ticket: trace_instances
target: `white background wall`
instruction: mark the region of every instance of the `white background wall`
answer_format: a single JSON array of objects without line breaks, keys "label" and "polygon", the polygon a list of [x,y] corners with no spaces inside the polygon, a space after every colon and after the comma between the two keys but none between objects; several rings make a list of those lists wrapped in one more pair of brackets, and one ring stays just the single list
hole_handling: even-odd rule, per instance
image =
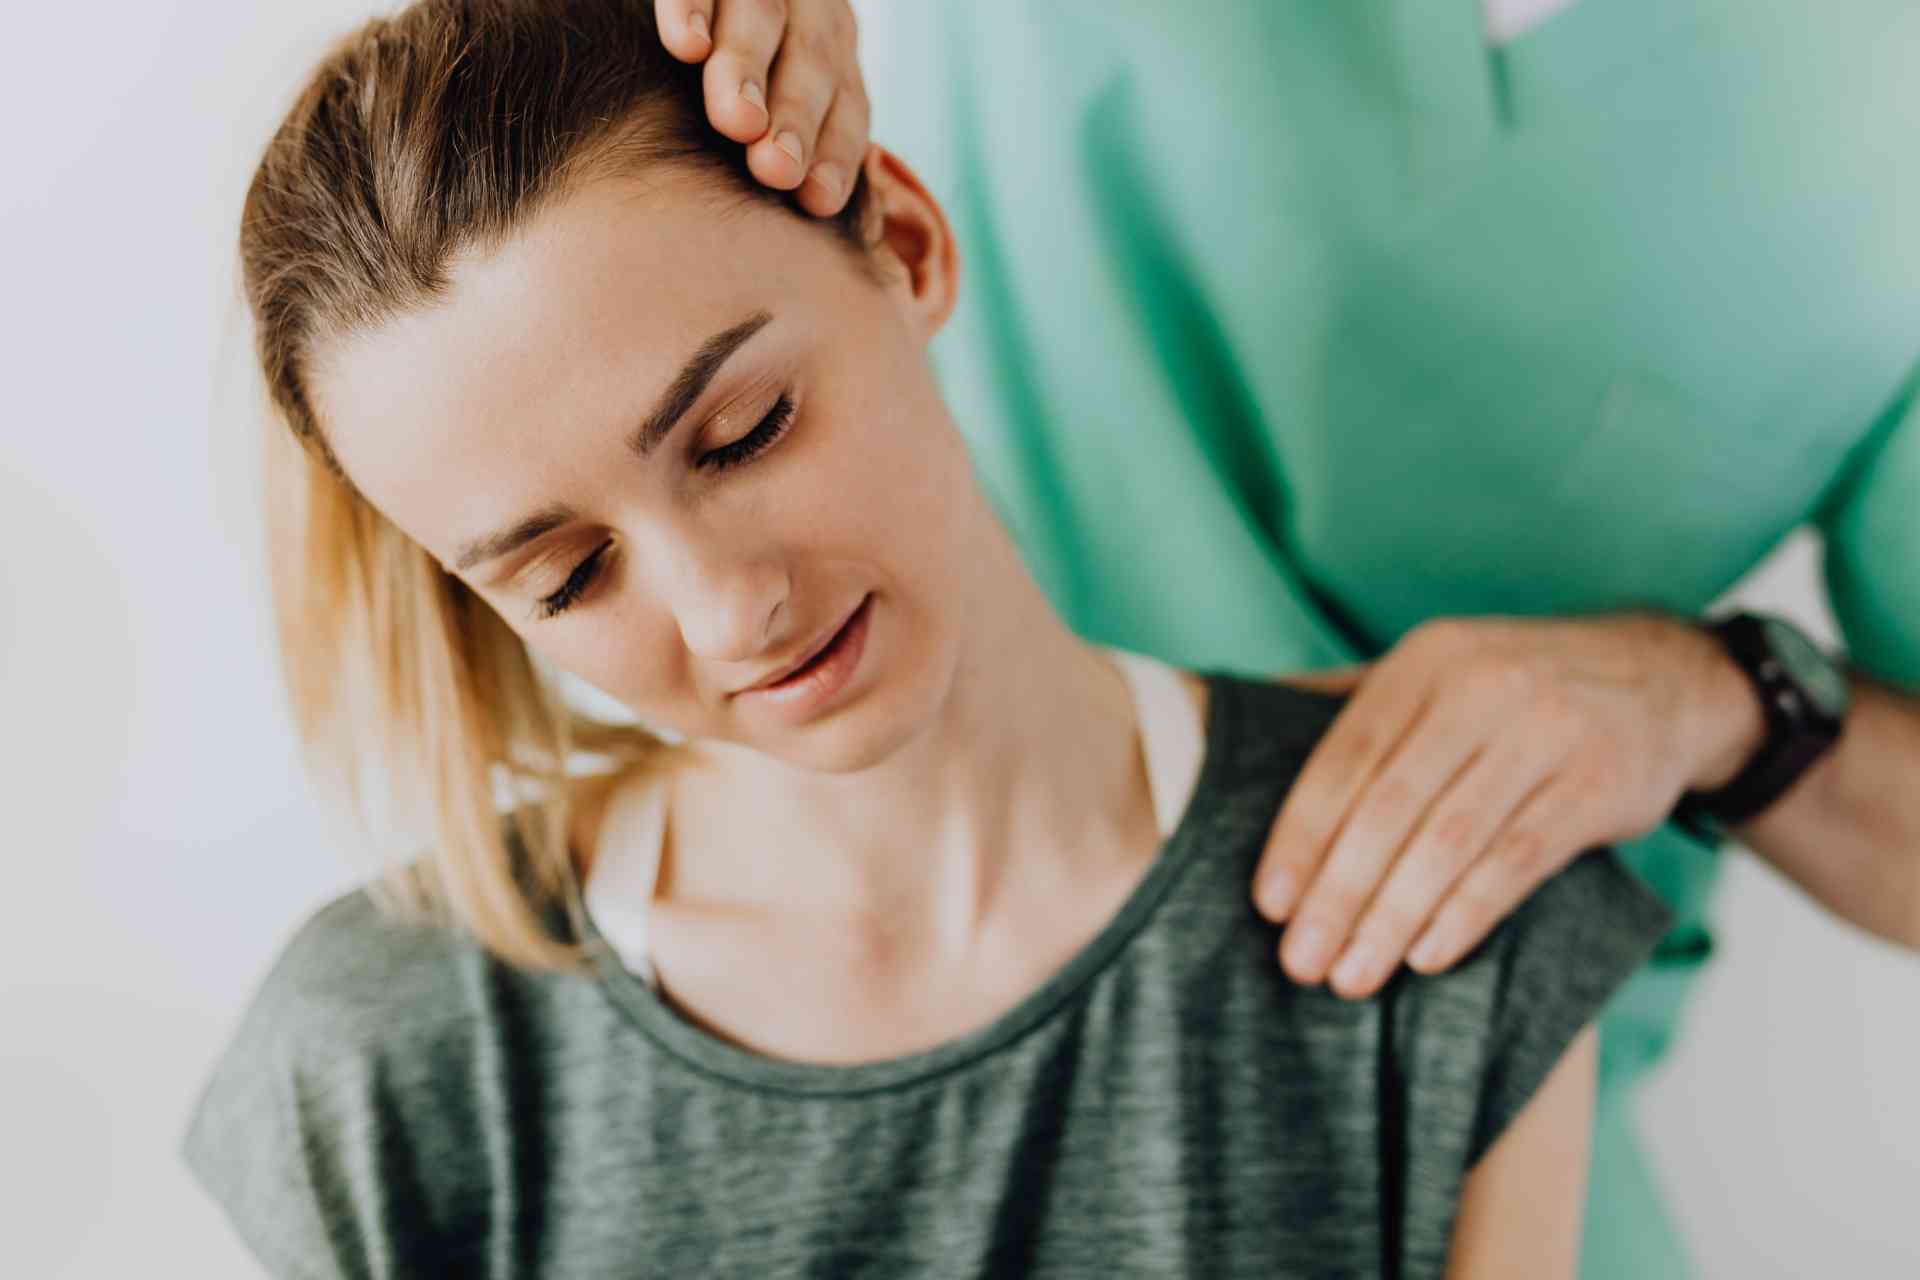
[{"label": "white background wall", "polygon": [[[41,1280],[162,1274],[214,1277],[257,1275],[213,1207],[186,1178],[173,1153],[187,1106],[263,967],[300,914],[359,874],[301,782],[269,653],[245,331],[234,303],[231,247],[240,194],[257,149],[296,77],[323,40],[372,8],[349,0],[272,5],[226,0],[126,0],[106,6],[23,5],[9,10],[0,100],[7,150],[0,209],[0,782],[6,803],[8,892],[0,895],[0,1224],[9,1274]],[[1725,888],[1721,953],[1682,1046],[1645,1102],[1661,1167],[1711,1277],[1920,1276],[1920,963],[1848,933],[1743,858]],[[1794,543],[1749,586],[1760,596],[1822,624],[1810,542]]]}]

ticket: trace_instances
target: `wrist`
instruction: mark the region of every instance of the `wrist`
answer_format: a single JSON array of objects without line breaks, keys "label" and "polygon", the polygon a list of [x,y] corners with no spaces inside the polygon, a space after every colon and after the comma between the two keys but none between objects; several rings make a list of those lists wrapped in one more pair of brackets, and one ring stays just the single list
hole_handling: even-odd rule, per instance
[{"label": "wrist", "polygon": [[1692,718],[1695,766],[1687,781],[1687,790],[1709,792],[1727,784],[1753,760],[1767,740],[1769,726],[1765,713],[1751,680],[1714,636],[1695,626],[1689,626],[1697,665],[1686,687],[1694,694]]}]

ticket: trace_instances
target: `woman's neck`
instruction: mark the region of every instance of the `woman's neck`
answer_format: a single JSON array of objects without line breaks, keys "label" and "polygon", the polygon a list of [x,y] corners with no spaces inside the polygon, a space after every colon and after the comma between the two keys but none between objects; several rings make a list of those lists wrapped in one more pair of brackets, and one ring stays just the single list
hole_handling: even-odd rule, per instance
[{"label": "woman's neck", "polygon": [[960,651],[948,694],[926,729],[879,764],[852,774],[819,773],[736,747],[700,752],[710,764],[674,774],[658,896],[662,902],[777,912],[785,919],[810,916],[856,928],[870,921],[912,939],[920,962],[963,951],[1007,902],[1060,902],[1062,893],[1145,867],[1159,843],[1128,685],[1109,660],[1064,627],[1002,534],[993,552],[1003,585]]}]

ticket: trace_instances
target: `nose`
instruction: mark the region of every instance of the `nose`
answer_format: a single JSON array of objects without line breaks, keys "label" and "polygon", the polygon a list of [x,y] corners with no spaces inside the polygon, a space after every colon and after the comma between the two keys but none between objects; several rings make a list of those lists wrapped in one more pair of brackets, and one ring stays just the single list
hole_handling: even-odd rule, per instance
[{"label": "nose", "polygon": [[690,652],[708,661],[736,663],[749,661],[764,655],[775,635],[776,618],[790,593],[790,580],[783,561],[762,549],[729,546],[708,533],[697,538],[681,537],[666,555],[669,600],[682,638]]}]

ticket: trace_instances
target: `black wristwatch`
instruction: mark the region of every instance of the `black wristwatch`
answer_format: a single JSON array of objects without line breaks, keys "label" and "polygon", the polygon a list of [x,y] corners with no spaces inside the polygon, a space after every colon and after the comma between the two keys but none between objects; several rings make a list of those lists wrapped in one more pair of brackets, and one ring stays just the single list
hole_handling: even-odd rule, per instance
[{"label": "black wristwatch", "polygon": [[1852,696],[1844,665],[1824,652],[1798,628],[1780,617],[1742,612],[1703,623],[1747,675],[1761,701],[1769,730],[1765,741],[1746,766],[1726,784],[1709,792],[1685,792],[1672,815],[1673,822],[1704,838],[1718,841],[1728,828],[1760,814],[1782,796],[1839,738]]}]

